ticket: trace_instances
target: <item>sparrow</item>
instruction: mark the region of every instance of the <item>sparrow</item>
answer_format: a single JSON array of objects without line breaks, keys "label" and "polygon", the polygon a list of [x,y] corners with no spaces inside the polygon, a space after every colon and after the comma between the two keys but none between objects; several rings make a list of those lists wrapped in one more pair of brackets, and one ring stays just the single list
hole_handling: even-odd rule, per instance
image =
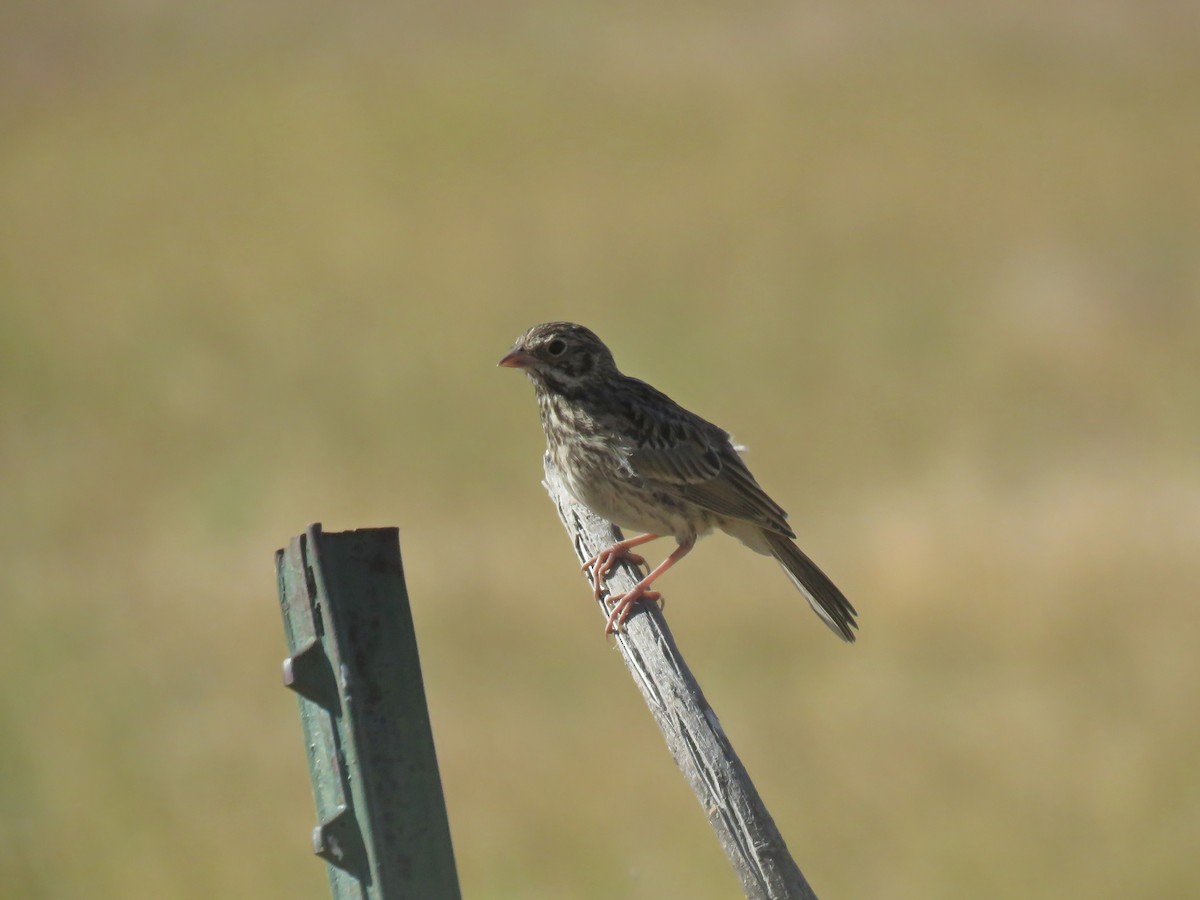
[{"label": "sparrow", "polygon": [[854,642],[857,612],[837,587],[796,544],[785,510],[758,485],[727,431],[684,408],[648,383],[621,373],[608,347],[588,328],[569,322],[552,322],[535,325],[519,337],[498,366],[524,370],[533,385],[550,456],[573,498],[623,530],[642,533],[613,544],[586,562],[597,599],[610,569],[622,558],[640,566],[646,561],[631,549],[663,536],[673,536],[678,546],[630,590],[618,596],[605,625],[606,635],[622,629],[637,601],[662,599],[650,585],[691,551],[697,539],[718,528],[757,552],[775,558],[821,620],[843,641]]}]

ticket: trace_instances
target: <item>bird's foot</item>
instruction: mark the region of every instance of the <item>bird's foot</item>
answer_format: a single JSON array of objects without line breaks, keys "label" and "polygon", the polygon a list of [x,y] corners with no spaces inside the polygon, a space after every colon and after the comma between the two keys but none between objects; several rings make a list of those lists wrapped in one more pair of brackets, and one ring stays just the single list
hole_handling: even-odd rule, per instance
[{"label": "bird's foot", "polygon": [[605,630],[605,635],[611,635],[624,630],[625,624],[632,613],[633,605],[642,600],[659,603],[660,610],[666,603],[659,592],[648,589],[644,582],[639,582],[633,589],[615,597],[615,603],[607,619]]},{"label": "bird's foot", "polygon": [[639,567],[645,565],[645,559],[640,555],[632,552],[624,542],[618,542],[589,559],[581,567],[581,571],[586,572],[590,567],[595,599],[599,599],[603,590],[603,583],[614,566],[619,562],[623,560]]}]

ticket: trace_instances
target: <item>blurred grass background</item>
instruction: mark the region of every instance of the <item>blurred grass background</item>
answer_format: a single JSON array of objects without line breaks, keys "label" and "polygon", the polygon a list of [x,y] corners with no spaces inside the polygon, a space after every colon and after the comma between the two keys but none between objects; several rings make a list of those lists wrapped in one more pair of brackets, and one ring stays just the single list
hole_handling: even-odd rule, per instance
[{"label": "blurred grass background", "polygon": [[773,566],[723,537],[709,541],[665,584],[672,627],[795,854],[821,897],[1180,897],[1193,885],[1200,807],[1198,380],[1200,376],[1200,13],[1184,2],[686,4],[172,4],[16,0],[0,8],[0,439],[3,558],[0,568],[0,896],[30,898],[328,896],[322,865],[307,851],[313,812],[294,698],[279,685],[283,646],[271,552],[313,520],[330,530],[399,523],[463,888],[468,897],[732,897],[738,886],[602,630],[540,482],[542,440],[528,383],[494,363],[524,327],[549,318],[579,319],[608,339],[621,365],[737,434],[762,482],[790,509],[803,543],[861,609],[863,633],[854,649],[830,639]]}]

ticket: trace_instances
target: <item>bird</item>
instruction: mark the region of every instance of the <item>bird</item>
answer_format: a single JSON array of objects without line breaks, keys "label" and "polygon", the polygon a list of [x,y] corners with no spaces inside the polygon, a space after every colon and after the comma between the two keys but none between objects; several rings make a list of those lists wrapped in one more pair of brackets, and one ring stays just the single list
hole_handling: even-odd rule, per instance
[{"label": "bird", "polygon": [[698,539],[718,528],[758,553],[774,557],[820,619],[843,641],[854,642],[857,612],[843,594],[795,542],[786,511],[763,490],[746,465],[729,433],[679,404],[649,384],[619,371],[611,351],[595,333],[580,324],[561,321],[538,324],[521,334],[497,365],[524,371],[533,385],[550,457],[574,499],[623,530],[642,533],[616,542],[584,563],[583,571],[590,569],[595,596],[599,599],[608,573],[622,558],[641,567],[646,561],[632,549],[663,536],[673,536],[677,547],[629,591],[616,597],[605,627],[606,635],[623,629],[637,602],[662,600],[650,586],[691,551]]}]

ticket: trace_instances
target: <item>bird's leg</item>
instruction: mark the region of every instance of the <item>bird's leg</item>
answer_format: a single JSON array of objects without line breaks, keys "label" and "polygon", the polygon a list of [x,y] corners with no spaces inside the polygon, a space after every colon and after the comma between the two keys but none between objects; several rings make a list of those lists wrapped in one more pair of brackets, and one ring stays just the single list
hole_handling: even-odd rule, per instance
[{"label": "bird's leg", "polygon": [[662,601],[658,592],[648,590],[650,585],[690,551],[694,545],[695,538],[681,542],[669,556],[629,591],[615,598],[616,602],[609,615],[605,630],[606,635],[622,630],[631,613],[632,607],[638,601],[644,599]]},{"label": "bird's leg", "polygon": [[601,594],[603,582],[609,572],[616,563],[623,559],[637,566],[645,565],[645,560],[642,556],[629,552],[631,548],[658,538],[658,535],[648,533],[618,542],[587,560],[581,567],[582,572],[593,566],[592,579],[594,590],[594,597],[598,600]]}]

